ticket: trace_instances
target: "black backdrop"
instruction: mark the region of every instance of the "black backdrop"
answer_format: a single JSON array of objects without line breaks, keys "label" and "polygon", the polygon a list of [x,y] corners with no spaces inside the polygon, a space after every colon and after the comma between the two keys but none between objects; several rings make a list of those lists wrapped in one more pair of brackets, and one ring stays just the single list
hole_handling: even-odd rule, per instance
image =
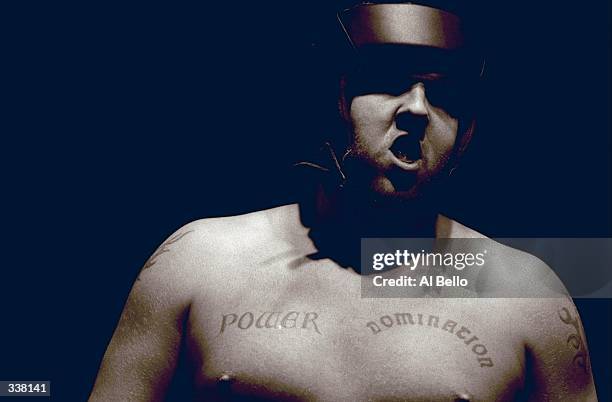
[{"label": "black backdrop", "polygon": [[[332,78],[325,72],[333,55],[312,45],[331,28],[330,1],[180,5],[23,2],[18,6],[6,6],[2,16],[4,86],[7,97],[3,120],[10,123],[3,132],[3,254],[0,284],[3,310],[0,379],[52,379],[54,400],[84,400],[130,287],[144,261],[163,239],[183,224],[198,218],[240,213],[290,202],[293,198],[289,166],[321,135],[316,113],[334,104],[328,88]],[[540,237],[609,237],[611,229],[610,168],[610,3],[594,0],[579,3],[517,1],[491,5],[481,16],[489,21],[485,101],[477,135],[458,173],[460,185],[447,209],[453,217],[491,236]],[[588,336],[600,399],[610,400],[610,300],[577,300]]]}]

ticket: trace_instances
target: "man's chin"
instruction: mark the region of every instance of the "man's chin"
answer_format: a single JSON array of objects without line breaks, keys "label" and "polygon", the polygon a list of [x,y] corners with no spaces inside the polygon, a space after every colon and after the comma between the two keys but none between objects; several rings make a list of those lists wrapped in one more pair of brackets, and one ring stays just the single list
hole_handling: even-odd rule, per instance
[{"label": "man's chin", "polygon": [[377,200],[414,200],[426,198],[427,194],[433,191],[433,187],[437,187],[435,178],[438,172],[429,172],[427,168],[427,164],[424,160],[420,160],[418,171],[407,171],[403,169],[384,166],[379,166],[373,167],[371,163],[359,163],[359,160],[349,159],[347,165],[347,187],[350,193],[361,198]]},{"label": "man's chin", "polygon": [[411,178],[404,177],[400,180],[394,180],[386,176],[381,176],[374,179],[371,183],[370,190],[376,198],[392,200],[412,200],[422,198],[424,188],[416,176],[410,177]]}]

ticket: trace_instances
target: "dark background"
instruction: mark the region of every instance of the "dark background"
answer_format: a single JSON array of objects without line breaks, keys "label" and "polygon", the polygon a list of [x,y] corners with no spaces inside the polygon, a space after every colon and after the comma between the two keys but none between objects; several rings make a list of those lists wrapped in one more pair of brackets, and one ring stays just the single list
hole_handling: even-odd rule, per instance
[{"label": "dark background", "polygon": [[[313,146],[324,125],[315,123],[322,109],[335,106],[331,95],[333,52],[312,44],[333,31],[333,12],[327,1],[190,5],[24,2],[3,6],[1,26],[5,105],[2,119],[7,125],[2,135],[3,247],[0,293],[3,309],[0,379],[51,380],[55,401],[84,400],[133,280],[145,260],[166,237],[183,224],[202,217],[229,215],[280,205],[295,199],[289,166]],[[461,184],[446,207],[451,216],[492,237],[611,237],[610,162],[610,2],[596,0],[579,3],[519,0],[482,10],[481,20],[488,21],[485,105],[475,139],[457,175]],[[600,400],[610,400],[610,300],[577,300],[587,333]]]}]

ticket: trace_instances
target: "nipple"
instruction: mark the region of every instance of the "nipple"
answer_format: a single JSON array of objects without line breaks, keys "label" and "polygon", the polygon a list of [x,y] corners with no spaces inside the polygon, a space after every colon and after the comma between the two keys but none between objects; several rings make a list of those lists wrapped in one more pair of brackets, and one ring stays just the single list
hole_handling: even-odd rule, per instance
[{"label": "nipple", "polygon": [[225,371],[227,372],[223,372],[221,376],[219,377],[218,381],[221,383],[227,383],[231,381],[232,381],[233,377],[232,373]]},{"label": "nipple", "polygon": [[470,396],[469,394],[465,393],[459,393],[454,400],[454,402],[469,402],[471,397]]},{"label": "nipple", "polygon": [[234,377],[232,373],[228,371],[224,371],[218,378],[217,385],[217,392],[220,398],[224,399],[230,399],[232,392],[232,384]]}]

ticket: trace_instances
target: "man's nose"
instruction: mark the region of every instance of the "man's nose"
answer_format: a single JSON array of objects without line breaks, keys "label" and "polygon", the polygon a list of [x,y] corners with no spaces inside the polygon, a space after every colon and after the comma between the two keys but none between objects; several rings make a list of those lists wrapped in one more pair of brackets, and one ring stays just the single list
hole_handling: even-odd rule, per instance
[{"label": "man's nose", "polygon": [[395,120],[397,128],[408,133],[422,133],[429,120],[429,114],[428,103],[425,92],[425,86],[421,83],[416,83],[406,92],[399,96],[400,105],[396,112]]}]

